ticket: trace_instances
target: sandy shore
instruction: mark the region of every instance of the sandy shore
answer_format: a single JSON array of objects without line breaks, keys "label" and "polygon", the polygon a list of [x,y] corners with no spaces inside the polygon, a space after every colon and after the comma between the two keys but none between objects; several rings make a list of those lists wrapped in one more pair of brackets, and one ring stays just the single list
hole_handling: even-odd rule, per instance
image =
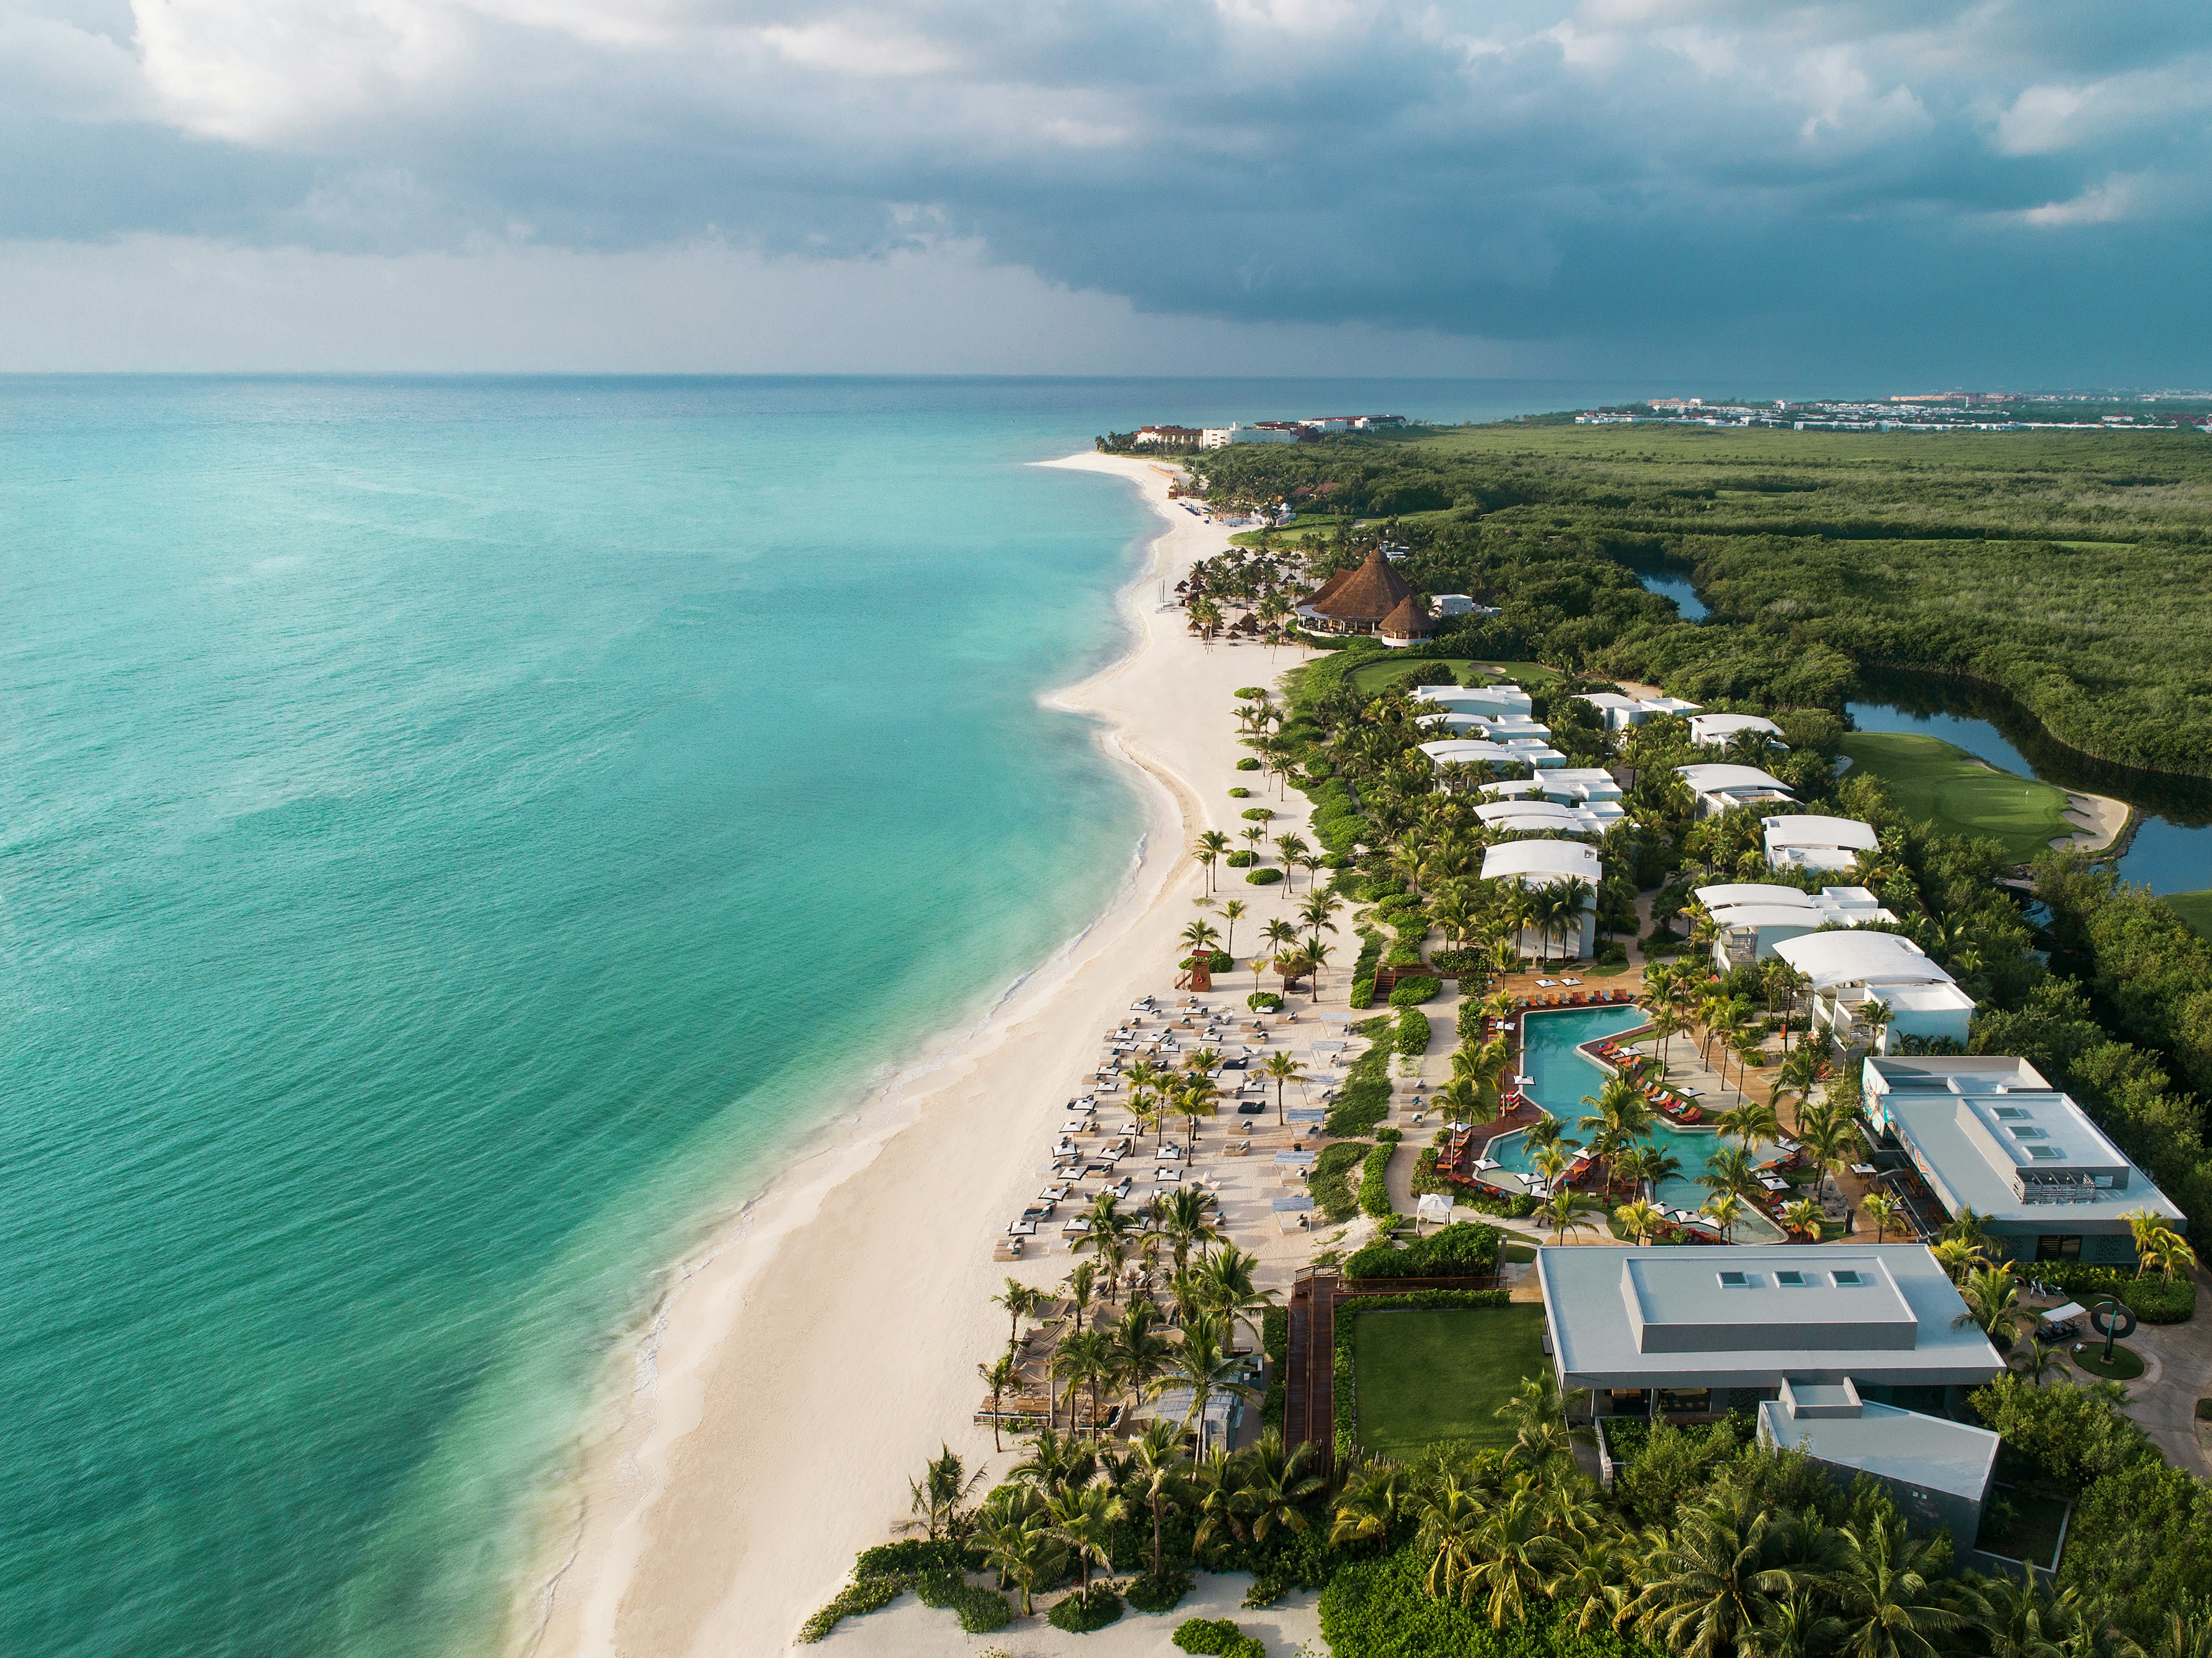
[{"label": "sandy shore", "polygon": [[2064,850],[2069,847],[2094,853],[2106,851],[2115,844],[2131,823],[2132,809],[2123,802],[2097,794],[2076,793],[2070,795],[2063,815],[2080,828],[2074,835],[2055,837],[2050,843],[2054,849]]},{"label": "sandy shore", "polygon": [[[556,1556],[513,1619],[514,1649],[552,1658],[776,1654],[842,1582],[859,1548],[887,1538],[907,1509],[907,1479],[942,1440],[995,1472],[1010,1462],[969,1420],[980,1394],[975,1367],[1004,1344],[1006,1321],[988,1302],[1010,1271],[1037,1284],[1057,1281],[1071,1262],[1057,1240],[1035,1242],[1032,1260],[1013,1268],[991,1260],[992,1242],[1037,1187],[1061,1104],[1095,1062],[1100,1036],[1139,995],[1166,991],[1201,878],[1187,850],[1203,828],[1243,829],[1226,787],[1236,779],[1235,689],[1272,680],[1297,657],[1254,645],[1205,647],[1187,634],[1181,612],[1159,609],[1160,583],[1227,544],[1228,531],[1166,502],[1167,475],[1151,465],[1085,454],[1050,464],[1120,476],[1137,486],[1165,520],[1145,574],[1121,596],[1138,643],[1128,658],[1049,702],[1097,719],[1105,748],[1139,767],[1152,805],[1145,850],[1122,896],[1074,947],[1026,980],[988,1022],[899,1082],[781,1180],[732,1232],[688,1266],[656,1315],[654,1339],[617,1421],[589,1453],[580,1486],[555,1522]],[[829,1645],[854,1653],[919,1651],[908,1619],[890,1613],[847,1625]],[[1276,1236],[1265,1205],[1224,1199],[1237,1242],[1285,1264],[1303,1242]],[[1100,1658],[1161,1649],[1171,1621],[1135,1618],[1084,1642]],[[1238,925],[1238,945],[1292,904],[1284,889],[1237,883],[1251,912]],[[944,1613],[930,1613],[928,1651],[981,1649]],[[1279,829],[1304,824],[1304,800],[1273,802]],[[1281,1619],[1285,1640],[1312,1632],[1310,1611]],[[1044,1649],[1010,1631],[994,1643],[1015,1650]]]}]

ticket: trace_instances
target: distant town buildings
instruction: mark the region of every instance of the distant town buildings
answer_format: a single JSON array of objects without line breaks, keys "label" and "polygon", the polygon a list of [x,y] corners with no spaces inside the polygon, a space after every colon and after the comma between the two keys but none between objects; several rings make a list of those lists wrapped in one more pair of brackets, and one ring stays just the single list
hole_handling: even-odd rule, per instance
[{"label": "distant town buildings", "polygon": [[1202,429],[1197,437],[1200,448],[1213,449],[1241,443],[1275,443],[1303,441],[1342,432],[1373,430],[1407,425],[1404,416],[1392,415],[1363,416],[1310,416],[1291,420],[1264,421],[1248,425],[1233,422],[1225,427]]}]

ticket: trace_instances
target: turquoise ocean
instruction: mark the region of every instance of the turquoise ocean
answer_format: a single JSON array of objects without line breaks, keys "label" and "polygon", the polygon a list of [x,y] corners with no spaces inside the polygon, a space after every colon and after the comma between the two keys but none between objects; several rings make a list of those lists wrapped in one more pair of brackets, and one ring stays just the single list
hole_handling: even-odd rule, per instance
[{"label": "turquoise ocean", "polygon": [[1100,911],[1132,865],[1141,805],[1085,722],[1037,703],[1125,648],[1111,596],[1135,571],[1150,521],[1124,485],[1027,465],[1133,423],[1352,411],[1475,419],[1620,395],[1624,388],[1514,384],[1199,381],[0,379],[0,1650],[48,1655],[456,1655],[489,1644],[547,1492],[572,1469],[576,1429],[674,1260],[770,1177],[793,1145],[935,1037],[972,1020]]}]

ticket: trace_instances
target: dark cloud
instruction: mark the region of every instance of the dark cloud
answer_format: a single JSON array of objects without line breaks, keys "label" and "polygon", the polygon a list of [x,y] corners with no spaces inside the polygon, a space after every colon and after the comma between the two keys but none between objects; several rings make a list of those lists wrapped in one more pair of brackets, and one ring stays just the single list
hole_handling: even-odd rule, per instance
[{"label": "dark cloud", "polygon": [[852,259],[980,240],[991,258],[1163,314],[1387,327],[1556,343],[1594,362],[1619,342],[1728,352],[1778,367],[1939,361],[1959,376],[2044,362],[2051,374],[2167,380],[2212,375],[2185,277],[2209,252],[2206,139],[2212,126],[2212,15],[2199,1],[2118,9],[2059,3],[1593,0],[1581,6],[1375,4],[1346,0],[1138,0],[1115,7],[902,3],[812,8],[681,0],[143,0],[137,13],[50,5],[0,16],[0,236],[88,239],[151,232],[388,256],[522,246],[608,253],[707,240],[775,255]]}]

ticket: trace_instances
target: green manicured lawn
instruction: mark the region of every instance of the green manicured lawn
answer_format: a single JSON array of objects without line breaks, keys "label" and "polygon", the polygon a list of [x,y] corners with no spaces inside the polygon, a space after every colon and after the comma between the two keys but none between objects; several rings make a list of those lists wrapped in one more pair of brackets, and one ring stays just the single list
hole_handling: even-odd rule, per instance
[{"label": "green manicured lawn", "polygon": [[1541,1352],[1543,1309],[1532,1304],[1497,1309],[1393,1310],[1353,1315],[1358,1442],[1368,1449],[1395,1456],[1408,1455],[1435,1442],[1461,1440],[1487,1446],[1510,1445],[1514,1430],[1494,1414],[1526,1377],[1540,1374],[1549,1363]]},{"label": "green manicured lawn", "polygon": [[2207,938],[2212,938],[2212,890],[2164,896],[2160,900],[2187,925]]},{"label": "green manicured lawn", "polygon": [[[1346,677],[1352,688],[1364,695],[1376,694],[1409,670],[1440,665],[1449,669],[1457,678],[1465,681],[1471,667],[1478,665],[1470,659],[1407,659],[1395,657],[1364,665]],[[1479,665],[1494,671],[1522,686],[1559,679],[1558,672],[1536,663],[1485,661]]]},{"label": "green manicured lawn", "polygon": [[1856,768],[1863,768],[1887,784],[1899,809],[1912,817],[1933,819],[1943,832],[1992,837],[2003,843],[2009,855],[2024,862],[2046,848],[2051,839],[2075,830],[2063,815],[2069,795],[2057,786],[1992,768],[1954,745],[1931,737],[1914,734],[1856,732],[1844,736],[1841,747]]},{"label": "green manicured lawn", "polygon": [[2124,1343],[2114,1344],[2112,1363],[2108,1366],[2103,1363],[2104,1343],[2100,1339],[2083,1342],[2079,1351],[2069,1351],[2069,1361],[2087,1376],[2106,1380],[2128,1381],[2142,1376],[2146,1368],[2141,1357]]}]

